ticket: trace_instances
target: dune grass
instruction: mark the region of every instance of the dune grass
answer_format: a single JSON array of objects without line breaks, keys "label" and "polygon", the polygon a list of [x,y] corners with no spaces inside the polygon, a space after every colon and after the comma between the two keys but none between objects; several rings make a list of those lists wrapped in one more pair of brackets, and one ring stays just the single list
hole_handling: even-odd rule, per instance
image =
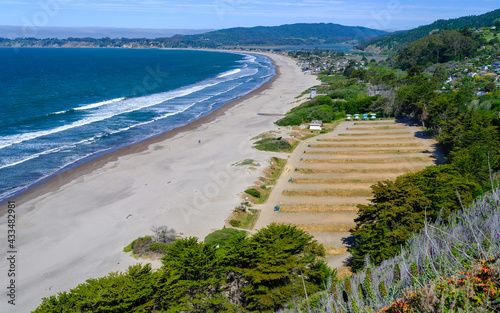
[{"label": "dune grass", "polygon": [[356,159],[304,159],[303,162],[306,163],[333,163],[337,164],[352,163],[375,164],[400,163],[404,163],[411,162],[417,163],[422,162],[431,162],[435,160],[433,158],[425,157],[408,157],[406,158],[378,158]]},{"label": "dune grass", "polygon": [[406,126],[377,126],[373,127],[349,127],[348,130],[380,130],[397,129],[405,129],[408,127]]},{"label": "dune grass", "polygon": [[355,125],[390,125],[399,124],[396,122],[375,122],[371,121],[373,122],[356,122]]},{"label": "dune grass", "polygon": [[[369,169],[314,169],[298,168],[297,171],[305,174],[326,173],[389,173],[404,173],[409,172],[409,169],[399,168],[395,168],[379,169],[375,168]],[[411,171],[417,171],[425,168],[427,166],[423,166],[419,167],[411,167]]]},{"label": "dune grass", "polygon": [[298,212],[317,213],[343,212],[358,212],[358,209],[355,204],[345,205],[309,205],[306,204],[302,205],[280,205],[280,211],[294,213]]},{"label": "dune grass", "polygon": [[352,184],[361,183],[375,183],[381,180],[377,179],[350,179],[346,178],[332,179],[318,179],[296,178],[294,179],[293,179],[292,183],[303,184],[341,184],[348,183]]},{"label": "dune grass", "polygon": [[230,225],[241,229],[252,229],[258,219],[258,218],[260,214],[260,210],[250,209],[244,212],[240,211],[236,211],[232,213],[228,220]]},{"label": "dune grass", "polygon": [[[311,147],[316,148],[361,148],[382,147],[414,147],[421,146],[424,144],[420,143],[389,143],[385,144],[312,144]],[[368,142],[371,140],[365,140]]]},{"label": "dune grass", "polygon": [[337,255],[341,255],[347,253],[347,248],[343,247],[327,246],[325,248],[325,254],[328,256]]},{"label": "dune grass", "polygon": [[323,189],[321,190],[284,190],[282,195],[289,196],[307,196],[320,197],[324,196],[347,197],[360,197],[365,196],[369,197],[373,195],[371,190],[361,189],[344,189],[346,190],[338,189]]},{"label": "dune grass", "polygon": [[338,232],[348,232],[352,229],[354,229],[356,225],[354,223],[352,224],[341,224],[333,225],[335,224],[325,225],[312,224],[310,225],[297,225],[297,228],[301,229],[307,232],[315,232],[320,233],[325,232],[329,232],[333,233]]},{"label": "dune grass", "polygon": [[[405,131],[403,132],[401,131],[397,132],[380,132],[360,133],[346,133],[338,134],[338,136],[382,136],[397,135],[410,134],[413,132]],[[352,128],[348,129],[351,130],[352,130]]]},{"label": "dune grass", "polygon": [[430,151],[428,150],[416,149],[410,149],[408,150],[370,150],[354,151],[350,150],[342,151],[307,151],[307,154],[315,154],[336,155],[355,155],[378,154],[407,154],[426,153],[430,153]]},{"label": "dune grass", "polygon": [[346,139],[348,138],[332,139],[327,139],[329,138],[321,139],[317,139],[317,141],[324,142],[341,142],[362,141],[371,141],[369,142],[378,141],[396,141],[401,140],[399,141],[410,140],[415,140],[418,138],[414,137],[393,137],[391,138],[369,138],[371,139],[358,138]]}]

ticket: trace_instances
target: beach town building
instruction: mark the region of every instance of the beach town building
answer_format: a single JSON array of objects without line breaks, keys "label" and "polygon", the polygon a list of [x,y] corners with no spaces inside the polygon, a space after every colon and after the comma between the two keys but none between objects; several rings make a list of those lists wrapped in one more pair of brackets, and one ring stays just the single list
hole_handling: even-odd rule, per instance
[{"label": "beach town building", "polygon": [[317,96],[317,93],[316,88],[312,88],[311,91],[310,98],[312,99]]},{"label": "beach town building", "polygon": [[314,130],[322,130],[323,128],[323,124],[321,120],[312,120],[310,124],[309,125],[309,129]]}]

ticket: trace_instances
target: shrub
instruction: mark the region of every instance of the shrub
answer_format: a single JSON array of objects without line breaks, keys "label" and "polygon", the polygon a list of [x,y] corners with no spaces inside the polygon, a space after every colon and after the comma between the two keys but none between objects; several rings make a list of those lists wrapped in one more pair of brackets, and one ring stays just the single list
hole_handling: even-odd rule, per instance
[{"label": "shrub", "polygon": [[245,194],[246,193],[256,198],[260,198],[261,197],[261,193],[257,190],[253,188],[252,188],[245,190]]},{"label": "shrub", "polygon": [[[234,238],[241,234],[246,234],[246,231],[229,228],[222,228],[224,229],[214,231],[205,237],[204,242],[207,244],[219,245],[220,247],[224,246],[227,242],[233,238]],[[236,220],[232,220],[230,221],[234,221]]]},{"label": "shrub", "polygon": [[231,222],[229,222],[231,226],[235,227],[239,227],[241,224],[241,222],[237,220],[233,220],[235,219],[231,220],[229,221]]},{"label": "shrub", "polygon": [[165,253],[168,246],[167,244],[162,243],[154,242],[152,237],[150,236],[144,236],[146,237],[141,237],[132,242],[131,246],[133,250],[133,254],[141,256],[150,254],[151,253],[156,253],[163,254]]},{"label": "shrub", "polygon": [[257,140],[255,148],[259,150],[266,151],[273,151],[277,152],[282,151],[287,151],[291,149],[292,148],[291,144],[287,141],[282,139],[268,138],[260,140],[258,142]]},{"label": "shrub", "polygon": [[154,226],[150,229],[152,230],[154,234],[153,239],[155,242],[166,244],[168,245],[174,242],[177,238],[176,233],[174,229],[168,229],[168,227],[164,225],[158,227]]},{"label": "shrub", "polygon": [[152,253],[165,254],[168,246],[174,242],[177,238],[176,233],[174,229],[168,229],[168,227],[164,225],[158,227],[154,225],[151,229],[155,235],[151,236],[140,237],[124,248],[124,252],[128,252],[132,251],[136,255],[141,256],[148,255]]}]

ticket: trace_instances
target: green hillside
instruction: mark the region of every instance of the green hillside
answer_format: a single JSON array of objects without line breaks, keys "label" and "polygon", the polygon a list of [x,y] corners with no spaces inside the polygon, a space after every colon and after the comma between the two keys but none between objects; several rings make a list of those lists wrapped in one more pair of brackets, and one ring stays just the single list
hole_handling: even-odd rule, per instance
[{"label": "green hillside", "polygon": [[465,27],[472,28],[492,26],[500,21],[500,9],[499,9],[480,15],[475,16],[475,15],[445,20],[438,20],[431,24],[422,26],[408,31],[395,33],[373,41],[358,45],[357,48],[363,50],[372,50],[376,49],[385,50],[399,50],[409,43],[417,40],[439,31],[456,29],[460,29]]},{"label": "green hillside", "polygon": [[383,313],[416,312],[500,312],[500,248],[499,243],[500,233],[498,225],[500,219],[499,198],[500,190],[496,189],[478,200],[470,206],[450,216],[446,223],[440,222],[430,223],[426,222],[421,232],[412,236],[399,254],[377,266],[367,265],[363,270],[347,278],[329,283],[325,291],[289,303],[280,313],[317,312],[378,312]]},{"label": "green hillside", "polygon": [[242,27],[226,29],[195,35],[177,35],[173,37],[194,45],[216,46],[227,45],[308,45],[331,44],[354,40],[361,40],[387,34],[387,32],[363,27],[359,27],[343,26],[338,24],[326,23],[307,24],[301,23],[270,27],[265,27],[261,26],[249,28]]}]

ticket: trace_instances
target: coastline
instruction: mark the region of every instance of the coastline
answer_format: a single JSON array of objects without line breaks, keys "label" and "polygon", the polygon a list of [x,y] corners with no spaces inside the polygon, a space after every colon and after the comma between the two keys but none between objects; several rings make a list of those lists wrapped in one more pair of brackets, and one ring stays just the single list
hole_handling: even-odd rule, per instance
[{"label": "coastline", "polygon": [[99,156],[72,167],[66,170],[62,169],[60,173],[57,173],[46,178],[30,187],[25,191],[6,200],[0,203],[0,216],[4,216],[7,211],[6,203],[10,200],[15,200],[22,203],[27,202],[45,194],[50,191],[58,189],[83,175],[89,174],[96,170],[101,168],[110,163],[115,162],[121,157],[133,154],[147,151],[151,145],[156,144],[176,136],[184,132],[188,132],[194,130],[203,125],[212,122],[222,116],[233,107],[250,98],[270,87],[275,80],[278,79],[281,74],[273,59],[269,57],[269,54],[240,51],[235,50],[229,51],[221,51],[208,49],[202,51],[210,51],[227,53],[250,54],[258,54],[266,56],[271,59],[275,68],[275,75],[258,88],[235,100],[229,102],[209,113],[209,114],[187,124],[139,142],[107,152]]},{"label": "coastline", "polygon": [[[297,95],[317,83],[316,78],[302,73],[293,60],[279,55],[266,54],[275,64],[276,75],[258,89],[187,125],[135,144],[104,155],[60,174],[14,198],[16,205],[18,243],[19,249],[18,260],[19,274],[17,311],[24,312],[35,309],[41,302],[41,298],[74,288],[87,279],[103,276],[113,271],[122,271],[139,262],[122,251],[125,246],[138,237],[150,234],[151,225],[166,225],[184,236],[196,236],[201,240],[213,230],[222,228],[229,214],[241,201],[241,193],[260,176],[272,153],[258,151],[252,148],[251,138],[278,127],[273,124],[277,116],[257,116],[257,112],[282,114],[289,110]],[[255,170],[237,167],[232,164],[250,157],[262,165]],[[8,265],[3,260],[2,269]],[[0,225],[6,225],[5,219]]]},{"label": "coastline", "polygon": [[[142,139],[133,143],[116,147],[111,147],[105,150],[86,157],[57,170],[53,173],[44,176],[25,184],[14,185],[11,189],[22,188],[9,195],[3,195],[0,199],[0,216],[4,216],[7,211],[6,203],[11,200],[39,195],[45,191],[39,191],[39,186],[46,186],[51,185],[50,190],[70,181],[76,176],[88,173],[94,169],[103,166],[107,163],[114,161],[121,156],[131,153],[135,153],[146,150],[149,144],[172,137],[183,131],[188,131],[193,129],[198,126],[211,121],[221,115],[228,109],[237,104],[242,100],[253,95],[260,90],[265,88],[279,76],[279,70],[271,60],[274,67],[275,74],[259,87],[245,94],[234,100],[228,102],[208,114],[185,125],[168,130],[148,138]],[[247,51],[237,50],[228,51],[212,49],[179,49],[163,48],[151,50],[182,50],[212,52],[243,55],[261,55],[266,56],[266,53],[252,53]],[[61,49],[80,49],[78,48],[66,47]],[[143,48],[132,48],[130,49],[147,50]],[[109,49],[109,48],[95,48],[91,49]],[[51,47],[42,47],[44,48],[51,49]],[[56,180],[60,183],[55,184]],[[33,48],[38,50],[38,47]],[[95,167],[94,163],[98,164]],[[27,47],[29,49],[34,47]]]}]

